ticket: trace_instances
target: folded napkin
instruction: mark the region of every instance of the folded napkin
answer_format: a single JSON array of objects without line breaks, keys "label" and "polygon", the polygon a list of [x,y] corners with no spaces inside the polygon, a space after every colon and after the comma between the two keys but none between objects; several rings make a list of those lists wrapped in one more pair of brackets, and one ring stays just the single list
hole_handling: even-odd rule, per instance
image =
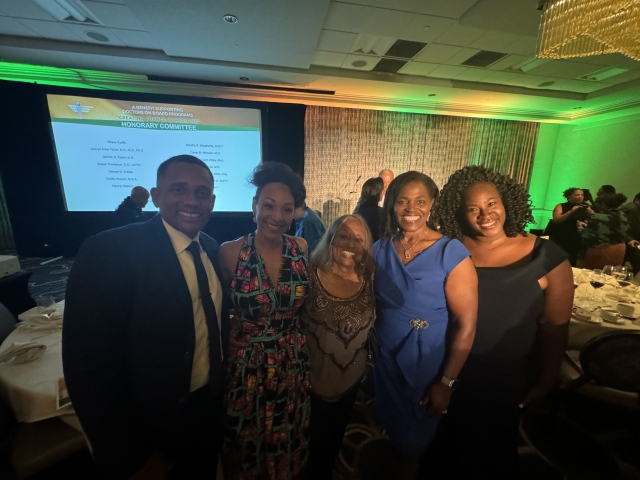
[{"label": "folded napkin", "polygon": [[26,318],[20,323],[26,325],[47,325],[51,326],[56,325],[62,325],[63,321],[63,316],[55,314],[50,315],[42,314],[33,314]]},{"label": "folded napkin", "polygon": [[0,363],[8,362],[15,357],[14,364],[22,364],[40,358],[45,352],[47,347],[44,345],[31,342],[26,343],[22,342],[14,342],[9,348],[0,353]]}]

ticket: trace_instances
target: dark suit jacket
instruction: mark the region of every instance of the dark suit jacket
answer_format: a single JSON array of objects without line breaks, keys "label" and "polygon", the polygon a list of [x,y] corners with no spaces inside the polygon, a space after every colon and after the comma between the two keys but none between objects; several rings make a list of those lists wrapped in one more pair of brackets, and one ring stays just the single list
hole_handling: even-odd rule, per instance
[{"label": "dark suit jacket", "polygon": [[[153,450],[148,427],[161,428],[163,418],[177,414],[189,395],[195,335],[191,298],[177,256],[159,214],[150,221],[103,232],[87,240],[78,253],[68,280],[64,318],[62,352],[65,380],[74,407],[92,447],[95,460],[112,478],[126,478],[145,463]],[[212,238],[200,232],[200,242],[219,274],[218,245]]]}]

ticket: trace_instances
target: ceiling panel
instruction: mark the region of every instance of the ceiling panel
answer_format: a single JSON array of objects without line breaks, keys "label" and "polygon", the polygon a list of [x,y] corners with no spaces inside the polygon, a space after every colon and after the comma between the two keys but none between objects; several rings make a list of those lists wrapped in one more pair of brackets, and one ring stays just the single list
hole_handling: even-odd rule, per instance
[{"label": "ceiling panel", "polygon": [[471,57],[479,52],[481,50],[469,48],[461,48],[459,51],[443,63],[453,65],[458,65],[467,60]]},{"label": "ceiling panel", "polygon": [[455,20],[446,18],[414,14],[411,21],[403,30],[400,37],[401,39],[429,43],[433,42],[454,24]]},{"label": "ceiling panel", "polygon": [[509,53],[524,55],[529,56],[534,56],[536,52],[537,44],[537,37],[521,37],[513,43],[507,46],[506,48]]},{"label": "ceiling panel", "polygon": [[13,17],[51,21],[55,21],[55,19],[43,9],[30,0],[2,0],[1,5],[1,10],[8,15]]},{"label": "ceiling panel", "polygon": [[[414,15],[408,12],[378,8],[373,7],[333,2],[330,6],[329,11],[326,17],[323,28],[333,30],[383,36],[397,38],[401,38],[406,26],[411,24],[415,20]],[[403,39],[414,40],[411,38],[403,38]]]},{"label": "ceiling panel", "polygon": [[145,31],[146,29],[142,24],[133,14],[129,8],[124,5],[84,0],[83,2],[106,26],[115,28],[124,29]]},{"label": "ceiling panel", "polygon": [[[360,55],[351,54],[347,55],[341,66],[344,69],[358,70],[369,71],[373,69],[380,60],[379,57]],[[358,67],[353,65],[354,62],[366,62],[363,66]]]},{"label": "ceiling panel", "polygon": [[502,70],[509,69],[514,66],[518,64],[531,57],[520,55],[509,55],[486,67],[491,70]]},{"label": "ceiling panel", "polygon": [[323,29],[317,46],[317,50],[346,53],[350,53],[353,46],[358,38],[358,34],[338,31],[329,30]]},{"label": "ceiling panel", "polygon": [[592,72],[598,70],[600,67],[592,65],[572,62],[561,60],[554,60],[554,61],[541,65],[531,70],[530,72],[535,75],[550,76],[569,79],[574,79]]},{"label": "ceiling panel", "polygon": [[510,53],[508,47],[512,44],[521,39],[521,37],[514,34],[497,32],[493,31],[489,31],[468,46],[474,48],[478,48],[482,50],[486,50],[505,53]]},{"label": "ceiling panel", "polygon": [[311,63],[314,65],[319,65],[333,67],[337,68],[341,67],[345,60],[348,54],[342,53],[331,52],[323,51],[316,51],[313,58]]},{"label": "ceiling panel", "polygon": [[376,7],[392,9],[450,18],[458,18],[473,6],[479,0],[432,0],[428,1],[422,0],[347,0],[342,3],[347,3],[365,5]]},{"label": "ceiling panel", "polygon": [[402,74],[411,75],[420,75],[424,76],[428,75],[440,65],[432,63],[426,63],[414,61],[411,61],[401,69],[398,73]]},{"label": "ceiling panel", "polygon": [[[106,27],[100,27],[92,25],[83,25],[66,23],[65,26],[79,37],[86,42],[101,45],[105,45],[125,47],[126,45]],[[98,33],[109,38],[109,42],[101,42],[87,36],[87,32],[89,31]]]},{"label": "ceiling panel", "polygon": [[452,65],[441,65],[429,73],[429,77],[442,78],[450,79],[462,73],[470,67],[464,67]]},{"label": "ceiling panel", "polygon": [[453,23],[450,28],[437,38],[437,43],[460,46],[467,46],[474,42],[487,33],[487,30],[463,26],[458,23]]},{"label": "ceiling panel", "polygon": [[539,0],[482,0],[474,5],[467,13],[460,18],[460,23],[468,26],[486,28],[493,31],[536,37],[538,32],[541,16],[541,12],[538,8]]},{"label": "ceiling panel", "polygon": [[[75,33],[69,28],[67,28],[67,24],[55,21],[48,21],[24,19],[19,19],[19,22],[31,30],[37,32],[41,36],[45,38],[56,40],[76,42],[83,42],[83,38]],[[83,25],[79,27],[85,28]]]},{"label": "ceiling panel", "polygon": [[443,63],[462,51],[462,47],[448,45],[434,44],[429,44],[413,59],[417,61],[432,63]]},{"label": "ceiling panel", "polygon": [[38,34],[33,31],[26,26],[20,23],[16,20],[12,18],[8,17],[0,16],[0,35],[24,36],[33,37],[38,37]]},{"label": "ceiling panel", "polygon": [[160,46],[149,33],[135,30],[126,30],[111,28],[110,31],[118,37],[127,47],[136,48],[156,50],[161,50]]},{"label": "ceiling panel", "polygon": [[452,77],[456,80],[468,81],[472,82],[481,81],[484,77],[488,76],[491,72],[487,70],[478,68],[468,68],[454,77]]},{"label": "ceiling panel", "polygon": [[[330,2],[326,0],[301,1],[297,0],[281,0],[270,2],[259,0],[246,0],[242,2],[191,0],[182,0],[178,9],[175,0],[127,0],[126,4],[137,18],[144,18],[143,25],[168,55],[173,56],[261,65],[271,65],[305,69],[309,67],[314,54]],[[222,20],[226,14],[234,14],[239,19],[235,25],[226,23]]]}]

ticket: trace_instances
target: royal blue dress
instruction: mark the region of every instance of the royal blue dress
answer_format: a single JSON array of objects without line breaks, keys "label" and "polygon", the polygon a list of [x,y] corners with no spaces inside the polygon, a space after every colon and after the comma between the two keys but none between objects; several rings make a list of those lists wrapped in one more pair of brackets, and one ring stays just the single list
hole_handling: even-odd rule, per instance
[{"label": "royal blue dress", "polygon": [[446,347],[445,339],[449,318],[445,294],[445,280],[449,273],[462,261],[470,255],[468,251],[459,240],[443,237],[414,257],[407,265],[403,265],[391,241],[380,240],[373,245],[376,264],[375,288],[377,316],[375,326],[381,340],[382,357],[375,361],[374,368],[377,412],[380,420],[395,448],[407,457],[418,458],[424,452],[434,436],[438,418],[429,416],[426,412],[426,407],[419,404],[428,387],[442,372]]}]

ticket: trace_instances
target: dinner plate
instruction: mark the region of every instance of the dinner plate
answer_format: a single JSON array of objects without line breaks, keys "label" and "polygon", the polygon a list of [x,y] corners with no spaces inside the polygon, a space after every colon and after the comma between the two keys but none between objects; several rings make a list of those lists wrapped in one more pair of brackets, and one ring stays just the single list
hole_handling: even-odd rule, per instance
[{"label": "dinner plate", "polygon": [[583,315],[578,316],[574,313],[573,312],[572,317],[577,320],[582,321],[593,323],[602,323],[603,319],[598,316],[591,315],[589,318],[585,317],[581,316]]},{"label": "dinner plate", "polygon": [[603,317],[599,317],[601,321],[617,325],[623,325],[625,324],[625,320],[623,318],[613,319],[612,320],[601,318]]}]

